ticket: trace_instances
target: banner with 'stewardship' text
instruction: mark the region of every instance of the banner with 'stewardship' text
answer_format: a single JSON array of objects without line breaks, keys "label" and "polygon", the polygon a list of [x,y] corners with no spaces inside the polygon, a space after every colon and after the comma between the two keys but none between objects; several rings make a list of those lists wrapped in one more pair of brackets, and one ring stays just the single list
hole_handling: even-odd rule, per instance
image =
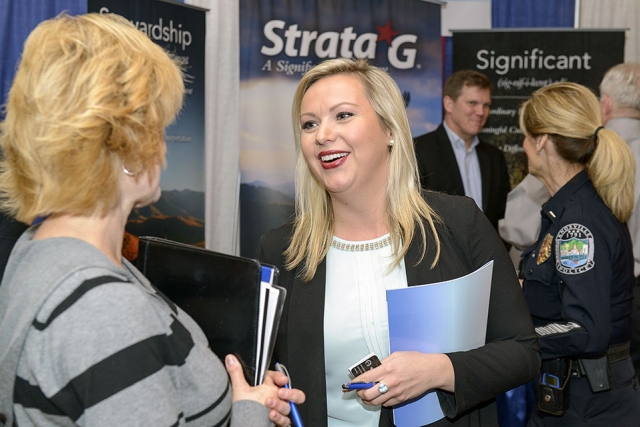
[{"label": "banner with 'stewardship' text", "polygon": [[159,201],[150,206],[134,209],[127,223],[123,253],[130,260],[137,258],[137,236],[154,236],[205,247],[204,231],[205,205],[204,141],[205,45],[205,10],[177,3],[154,0],[88,0],[88,12],[115,13],[129,20],[153,41],[178,58],[185,64],[185,72],[188,77],[185,83],[185,98],[183,107],[175,123],[165,129],[165,140],[167,144],[167,167],[163,172],[161,178],[162,195]]}]

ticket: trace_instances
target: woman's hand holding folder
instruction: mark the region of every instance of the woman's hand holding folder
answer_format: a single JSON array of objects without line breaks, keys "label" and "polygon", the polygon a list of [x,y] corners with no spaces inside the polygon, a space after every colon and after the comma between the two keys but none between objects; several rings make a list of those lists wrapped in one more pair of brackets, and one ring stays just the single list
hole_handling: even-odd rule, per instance
[{"label": "woman's hand holding folder", "polygon": [[269,419],[278,426],[288,426],[292,424],[289,418],[290,410],[290,402],[297,404],[302,404],[305,400],[305,394],[301,390],[284,388],[288,381],[287,376],[281,372],[267,371],[264,381],[261,385],[252,387],[248,384],[244,376],[242,368],[236,357],[229,354],[225,359],[226,368],[230,376],[233,393],[233,401],[244,400],[251,400],[256,401],[266,406],[269,410]]}]

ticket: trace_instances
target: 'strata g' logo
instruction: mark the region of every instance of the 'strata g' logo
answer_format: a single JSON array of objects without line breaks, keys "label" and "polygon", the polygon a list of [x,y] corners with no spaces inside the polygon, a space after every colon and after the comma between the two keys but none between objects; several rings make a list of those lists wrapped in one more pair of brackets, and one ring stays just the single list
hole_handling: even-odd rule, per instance
[{"label": "'strata g' logo", "polygon": [[312,53],[320,59],[326,58],[349,57],[375,59],[377,42],[386,42],[388,46],[387,58],[391,66],[398,69],[412,69],[415,65],[418,37],[414,34],[400,34],[391,28],[390,22],[384,27],[377,27],[378,33],[366,33],[358,34],[353,31],[353,27],[345,27],[342,32],[330,31],[320,33],[316,30],[300,30],[297,24],[287,25],[285,21],[274,19],[266,23],[263,28],[263,35],[267,41],[261,48],[260,52],[266,56],[276,56],[283,52],[290,58],[307,57]]}]

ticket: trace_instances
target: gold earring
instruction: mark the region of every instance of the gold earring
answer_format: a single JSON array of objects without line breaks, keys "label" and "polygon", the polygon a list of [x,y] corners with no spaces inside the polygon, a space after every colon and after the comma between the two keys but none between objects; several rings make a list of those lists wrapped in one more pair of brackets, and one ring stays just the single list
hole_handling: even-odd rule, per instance
[{"label": "gold earring", "polygon": [[132,177],[136,176],[139,172],[140,173],[142,169],[142,165],[140,164],[137,171],[134,172],[129,170],[126,165],[126,164],[123,163],[122,169],[125,174]]},{"label": "gold earring", "polygon": [[126,167],[122,166],[124,167],[122,168],[124,173],[129,176],[134,176],[138,173],[130,172]]}]

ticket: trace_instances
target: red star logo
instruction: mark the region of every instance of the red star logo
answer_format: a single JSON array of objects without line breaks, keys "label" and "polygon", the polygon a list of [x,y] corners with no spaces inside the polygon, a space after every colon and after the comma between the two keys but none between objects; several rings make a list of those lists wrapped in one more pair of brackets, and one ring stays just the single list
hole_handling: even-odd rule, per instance
[{"label": "red star logo", "polygon": [[388,41],[387,42],[390,46],[392,41],[392,40],[395,35],[399,34],[400,33],[396,31],[391,28],[391,24],[389,20],[386,25],[386,26],[383,27],[377,26],[376,27],[379,32],[379,36],[377,40],[378,42],[382,40]]}]

